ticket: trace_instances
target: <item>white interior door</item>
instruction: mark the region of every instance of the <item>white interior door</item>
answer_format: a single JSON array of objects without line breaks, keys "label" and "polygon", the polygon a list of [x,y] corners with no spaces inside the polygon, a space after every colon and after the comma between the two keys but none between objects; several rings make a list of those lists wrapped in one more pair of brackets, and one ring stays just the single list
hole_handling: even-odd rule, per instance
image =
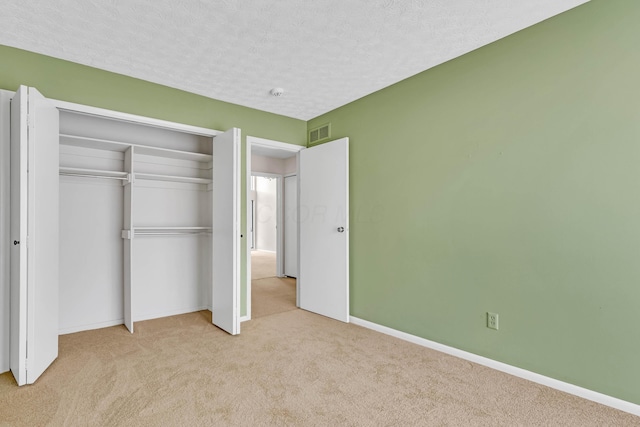
[{"label": "white interior door", "polygon": [[299,248],[298,291],[300,308],[345,322],[349,322],[349,263],[348,156],[348,138],[343,138],[328,143],[300,151],[298,178],[299,192]]},{"label": "white interior door", "polygon": [[19,385],[34,383],[58,356],[58,258],[59,152],[59,114],[57,109],[35,89],[21,86],[11,101],[11,271],[11,369]]},{"label": "white interior door", "polygon": [[224,133],[216,136],[213,141],[213,256],[212,323],[233,335],[240,334],[240,185],[239,181],[240,161],[240,129],[234,128]]},{"label": "white interior door", "polygon": [[298,241],[297,232],[297,176],[289,176],[284,178],[284,275],[291,277],[297,277],[297,245]]}]

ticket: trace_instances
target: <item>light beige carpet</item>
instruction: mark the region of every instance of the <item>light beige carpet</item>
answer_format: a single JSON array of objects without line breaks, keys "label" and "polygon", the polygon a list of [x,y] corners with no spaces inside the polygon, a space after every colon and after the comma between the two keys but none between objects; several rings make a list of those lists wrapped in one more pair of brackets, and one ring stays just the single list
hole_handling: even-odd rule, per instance
[{"label": "light beige carpet", "polygon": [[253,319],[287,311],[296,309],[296,279],[275,277],[276,271],[276,257],[275,253],[260,251],[252,251],[251,262],[252,269],[251,270],[252,282],[251,296],[252,306],[251,315]]},{"label": "light beige carpet", "polygon": [[296,310],[296,284],[295,279],[289,278],[284,278],[272,277],[252,280],[252,290],[251,294],[252,300],[252,312],[251,314],[253,319],[291,310]]},{"label": "light beige carpet", "polygon": [[252,280],[276,276],[276,254],[271,252],[261,251],[257,250],[255,251],[251,251],[251,276]]},{"label": "light beige carpet", "polygon": [[208,311],[136,323],[134,336],[121,326],[60,336],[60,356],[35,385],[18,388],[10,374],[0,375],[0,425],[23,426],[61,425],[82,426],[259,426],[263,425],[342,426],[621,426],[640,425],[640,418],[353,325],[345,324],[300,310],[291,310],[243,323],[241,336],[232,337],[211,325]]}]

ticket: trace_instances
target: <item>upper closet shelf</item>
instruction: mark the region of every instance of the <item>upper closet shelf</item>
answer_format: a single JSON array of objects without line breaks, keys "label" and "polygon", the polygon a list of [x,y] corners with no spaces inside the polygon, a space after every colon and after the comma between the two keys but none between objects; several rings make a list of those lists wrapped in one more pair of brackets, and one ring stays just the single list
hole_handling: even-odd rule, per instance
[{"label": "upper closet shelf", "polygon": [[136,145],[135,152],[137,154],[154,156],[175,159],[202,162],[211,162],[213,158],[213,155],[191,152],[169,149],[145,146],[141,145]]},{"label": "upper closet shelf", "polygon": [[118,151],[123,152],[133,145],[131,144],[108,140],[93,138],[64,134],[60,134],[60,144],[63,145],[91,148],[95,149],[113,151]]},{"label": "upper closet shelf", "polygon": [[137,154],[162,157],[174,159],[195,161],[200,162],[211,162],[213,157],[209,154],[192,152],[170,149],[127,143],[116,141],[94,138],[64,134],[60,134],[60,144],[65,145],[83,147],[103,150],[124,152],[131,147],[135,147],[134,153]]}]

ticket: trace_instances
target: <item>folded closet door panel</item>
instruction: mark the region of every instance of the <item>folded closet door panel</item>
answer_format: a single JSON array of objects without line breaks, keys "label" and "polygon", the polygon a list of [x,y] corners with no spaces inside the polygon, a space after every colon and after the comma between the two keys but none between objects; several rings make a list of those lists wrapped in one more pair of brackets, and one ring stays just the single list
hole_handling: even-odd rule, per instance
[{"label": "folded closet door panel", "polygon": [[11,275],[12,311],[11,340],[11,369],[19,385],[33,383],[58,356],[58,261],[59,241],[58,228],[59,210],[58,149],[59,114],[57,109],[35,89],[21,86],[12,100],[11,146],[12,156],[12,179],[11,188],[12,210],[11,215],[12,249],[12,271]]},{"label": "folded closet door panel", "polygon": [[12,244],[10,258],[11,314],[10,329],[10,368],[18,384],[22,385],[26,384],[26,341],[27,322],[26,318],[27,308],[26,290],[27,282],[27,188],[27,123],[26,119],[28,102],[26,88],[20,87],[11,102],[11,151],[10,224]]},{"label": "folded closet door panel", "polygon": [[240,334],[240,223],[239,219],[240,209],[240,187],[239,182],[240,160],[240,129],[234,128],[224,133],[216,136],[213,141],[213,225],[212,229],[213,237],[213,254],[212,323],[233,335]]}]

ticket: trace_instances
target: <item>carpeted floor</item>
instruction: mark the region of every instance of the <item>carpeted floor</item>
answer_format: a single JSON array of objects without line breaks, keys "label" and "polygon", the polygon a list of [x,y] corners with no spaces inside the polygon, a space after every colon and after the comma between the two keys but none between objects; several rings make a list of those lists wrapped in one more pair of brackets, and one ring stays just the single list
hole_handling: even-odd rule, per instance
[{"label": "carpeted floor", "polygon": [[136,333],[132,335],[122,326],[60,336],[60,356],[35,385],[18,388],[10,374],[0,375],[0,425],[21,426],[63,425],[102,426],[180,426],[341,425],[364,426],[398,425],[407,426],[522,426],[623,426],[640,425],[640,418],[474,364],[356,326],[342,323],[300,310],[291,310],[243,323],[241,335],[233,337],[212,326],[207,311],[136,323]]},{"label": "carpeted floor", "polygon": [[251,252],[251,276],[252,280],[272,277],[276,277],[276,254],[272,252],[253,250]]},{"label": "carpeted floor", "polygon": [[17,388],[10,373],[0,374],[0,426],[265,426],[270,425],[343,426],[640,426],[640,418],[481,366],[356,326],[339,322],[295,308],[295,280],[262,278],[254,281],[254,320],[243,323],[241,336],[230,336],[210,324],[211,314],[205,311],[136,323],[136,333],[132,335],[122,326],[60,336],[59,357],[34,385]]},{"label": "carpeted floor", "polygon": [[282,312],[296,309],[296,279],[275,277],[276,271],[276,257],[274,253],[259,251],[252,251],[251,261],[252,265],[251,275],[252,277],[252,318],[254,319]]}]

